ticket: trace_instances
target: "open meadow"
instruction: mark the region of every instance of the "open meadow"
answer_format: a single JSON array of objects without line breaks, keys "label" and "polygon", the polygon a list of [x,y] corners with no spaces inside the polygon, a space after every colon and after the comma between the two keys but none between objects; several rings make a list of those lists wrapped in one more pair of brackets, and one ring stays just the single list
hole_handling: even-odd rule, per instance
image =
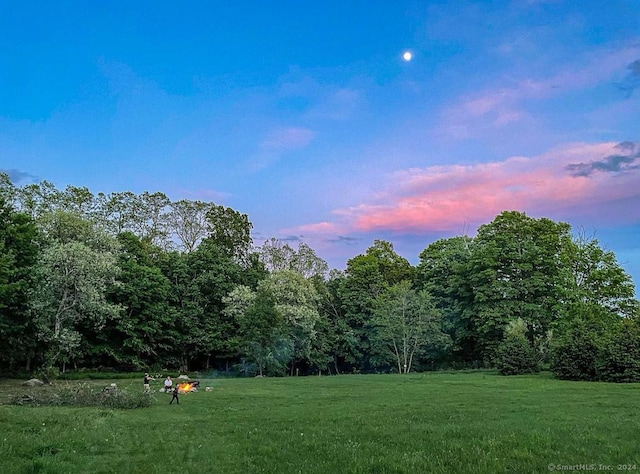
[{"label": "open meadow", "polygon": [[[547,375],[502,377],[491,372],[372,375],[201,380],[200,392],[180,395],[180,405],[169,405],[170,394],[159,393],[161,378],[152,384],[154,401],[152,407],[129,410],[94,408],[7,406],[8,395],[29,391],[17,381],[0,381],[3,398],[0,407],[0,451],[3,473],[126,473],[209,472],[232,473],[270,472],[275,473],[371,473],[549,472],[549,464],[557,471],[564,466],[586,465],[597,470],[609,465],[613,470],[635,470],[640,461],[640,385],[556,381]],[[142,391],[141,380],[117,380],[120,390]],[[101,388],[113,381],[91,381]]]}]

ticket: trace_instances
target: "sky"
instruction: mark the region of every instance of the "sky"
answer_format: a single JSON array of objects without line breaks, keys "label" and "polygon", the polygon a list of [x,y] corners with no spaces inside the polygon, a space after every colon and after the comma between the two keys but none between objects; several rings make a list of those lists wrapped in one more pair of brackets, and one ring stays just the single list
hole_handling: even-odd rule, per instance
[{"label": "sky", "polygon": [[593,0],[407,1],[403,0],[243,1],[0,1],[0,166],[18,186],[47,179],[61,189],[68,185],[85,186],[95,193],[161,191],[173,200],[188,199],[215,202],[247,214],[253,225],[255,245],[273,236],[290,243],[306,242],[334,268],[344,269],[347,260],[365,251],[377,238],[392,242],[397,252],[415,264],[421,251],[437,239],[474,233],[505,209],[570,223],[575,231],[597,238],[603,247],[616,253],[619,263],[640,285],[640,2],[636,0]]}]

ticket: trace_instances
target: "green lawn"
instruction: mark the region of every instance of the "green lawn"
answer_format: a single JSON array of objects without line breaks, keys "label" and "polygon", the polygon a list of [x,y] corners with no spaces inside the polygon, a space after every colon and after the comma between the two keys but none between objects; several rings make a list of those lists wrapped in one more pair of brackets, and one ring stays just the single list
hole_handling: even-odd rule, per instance
[{"label": "green lawn", "polygon": [[[0,463],[2,472],[163,473],[176,470],[182,473],[234,472],[313,473],[369,472],[373,473],[548,472],[548,464],[568,466],[579,464],[608,465],[618,472],[618,465],[640,464],[640,385],[556,381],[548,376],[502,377],[488,372],[458,373],[399,375],[373,375],[203,380],[200,392],[180,396],[180,405],[168,405],[170,395],[156,392],[153,407],[133,410],[0,406]],[[129,390],[142,390],[141,381],[122,380],[118,385]],[[0,394],[15,391],[17,382],[0,381]],[[213,386],[215,390],[205,393],[204,386]],[[160,389],[161,379],[153,386]]]}]

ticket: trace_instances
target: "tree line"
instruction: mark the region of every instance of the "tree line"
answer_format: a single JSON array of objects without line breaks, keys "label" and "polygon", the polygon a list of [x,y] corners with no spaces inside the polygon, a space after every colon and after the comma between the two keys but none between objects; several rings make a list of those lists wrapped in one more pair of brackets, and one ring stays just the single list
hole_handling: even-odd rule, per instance
[{"label": "tree line", "polygon": [[57,188],[47,181],[17,187],[6,174],[0,174],[0,334],[5,348],[0,354],[3,372],[64,371],[77,368],[216,370],[248,375],[374,372],[408,372],[447,367],[497,366],[502,373],[523,373],[548,363],[558,377],[628,381],[640,376],[640,310],[633,283],[612,252],[603,249],[595,238],[573,232],[568,224],[506,210],[478,229],[476,237],[459,236],[430,243],[420,254],[417,266],[396,253],[391,243],[376,239],[364,253],[348,260],[344,271],[333,270],[304,242],[294,247],[273,237],[254,247],[249,216],[227,207],[200,201],[172,201],[161,192],[94,194],[84,187]]}]

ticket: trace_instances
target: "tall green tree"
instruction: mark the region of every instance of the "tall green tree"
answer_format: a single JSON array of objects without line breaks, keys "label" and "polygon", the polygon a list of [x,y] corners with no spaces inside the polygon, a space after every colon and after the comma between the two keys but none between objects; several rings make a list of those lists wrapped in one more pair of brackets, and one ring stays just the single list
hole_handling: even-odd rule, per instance
[{"label": "tall green tree", "polygon": [[435,306],[442,312],[446,331],[452,338],[451,356],[455,359],[470,362],[481,358],[478,352],[474,328],[470,326],[470,321],[465,315],[473,312],[473,293],[470,285],[469,266],[475,243],[472,238],[465,236],[459,236],[446,239],[441,239],[431,244],[420,253],[420,261],[416,269],[416,287],[427,291],[432,295]]},{"label": "tall green tree", "polygon": [[176,320],[176,332],[181,335],[175,345],[181,349],[181,364],[184,370],[192,363],[207,368],[213,363],[227,363],[238,356],[231,342],[237,333],[237,324],[224,314],[225,304],[224,300],[239,284],[254,288],[265,272],[257,259],[250,254],[240,261],[215,239],[208,237],[192,252],[185,254],[174,252],[168,253],[161,264],[164,273],[172,283],[171,305],[178,313]]},{"label": "tall green tree", "polygon": [[167,218],[169,227],[173,235],[177,238],[179,248],[186,252],[190,252],[194,251],[202,240],[207,237],[207,214],[214,206],[213,204],[200,201],[179,200],[170,204],[170,210]]},{"label": "tall green tree", "polygon": [[134,222],[136,218],[136,206],[137,196],[129,191],[124,192],[117,192],[106,194],[99,193],[96,198],[97,204],[96,217],[103,226],[114,236],[127,231],[134,232],[135,229]]},{"label": "tall green tree", "polygon": [[254,299],[239,319],[240,344],[241,352],[248,360],[256,365],[256,371],[259,376],[265,375],[265,370],[276,374],[283,373],[291,358],[293,349],[285,336],[284,320],[276,307],[276,303],[271,292],[259,288]]},{"label": "tall green tree", "polygon": [[171,243],[169,236],[168,209],[170,204],[170,200],[164,193],[160,192],[150,193],[146,191],[133,200],[133,223],[134,232],[143,239],[147,240],[162,248],[171,248]]},{"label": "tall green tree", "polygon": [[176,311],[169,304],[172,287],[169,280],[153,262],[153,257],[158,251],[148,242],[141,240],[130,231],[118,235],[118,241],[121,247],[118,264],[118,284],[113,286],[110,292],[110,300],[121,308],[120,314],[91,341],[92,355],[99,357],[107,357],[119,365],[141,368],[160,363],[166,366],[176,366],[174,342],[176,338],[175,327]]},{"label": "tall green tree", "polygon": [[2,205],[7,205],[15,210],[15,206],[17,205],[17,201],[19,192],[19,188],[14,185],[9,175],[5,172],[0,171],[0,199],[5,203]]},{"label": "tall green tree", "polygon": [[223,297],[223,301],[224,307],[222,311],[222,315],[225,322],[229,326],[227,336],[223,342],[224,346],[221,351],[227,360],[227,371],[229,366],[228,361],[239,356],[243,349],[240,331],[240,322],[243,318],[256,299],[257,293],[248,286],[240,284],[235,287],[227,296]]},{"label": "tall green tree", "polygon": [[0,354],[0,359],[7,368],[16,369],[18,365],[24,363],[27,370],[31,370],[31,360],[35,353],[37,343],[28,304],[29,296],[34,284],[33,275],[33,268],[37,260],[40,248],[39,235],[35,224],[28,215],[16,212],[3,197],[0,197],[0,339],[5,343],[5,349]]},{"label": "tall green tree", "polygon": [[318,277],[325,278],[328,272],[328,264],[316,254],[316,252],[306,243],[300,242],[297,249],[296,249],[276,238],[272,238],[265,241],[258,251],[261,260],[270,272],[289,270],[297,272],[306,278]]},{"label": "tall green tree", "polygon": [[194,296],[197,309],[195,323],[190,332],[190,340],[195,343],[195,351],[204,362],[205,368],[211,364],[211,358],[227,358],[231,356],[228,345],[226,341],[233,337],[237,329],[233,320],[228,320],[223,312],[225,306],[223,299],[239,284],[244,283],[243,268],[225,248],[221,247],[219,242],[207,237],[198,247],[195,251],[188,254],[187,263],[189,267],[191,286],[190,292]]},{"label": "tall green tree", "polygon": [[96,200],[93,194],[87,187],[79,187],[68,185],[64,190],[58,194],[57,198],[56,209],[80,215],[87,219],[93,219],[96,209]]},{"label": "tall green tree", "polygon": [[289,270],[285,270],[272,273],[258,285],[259,290],[268,294],[272,295],[276,311],[282,316],[286,330],[286,334],[293,343],[293,357],[290,372],[293,376],[296,364],[308,362],[311,355],[312,345],[316,338],[316,331],[315,326],[319,319],[318,304],[318,296],[312,282],[306,279],[299,273]]},{"label": "tall green tree", "polygon": [[54,184],[45,180],[39,183],[35,183],[23,186],[18,189],[17,200],[19,204],[18,208],[22,212],[29,214],[33,219],[37,220],[44,215],[49,214],[58,209],[60,202],[62,193],[56,188]]},{"label": "tall green tree", "polygon": [[251,230],[253,226],[249,220],[247,215],[239,212],[229,207],[219,206],[212,206],[206,213],[208,235],[208,239],[214,242],[226,253],[230,255],[238,261],[243,262],[247,257],[252,245]]},{"label": "tall green tree", "polygon": [[288,244],[288,243],[274,237],[266,240],[257,250],[259,256],[265,267],[269,272],[273,272],[285,270],[290,270],[296,253],[295,249]]},{"label": "tall green tree", "polygon": [[384,293],[377,298],[374,314],[371,324],[374,329],[375,350],[379,347],[382,358],[380,362],[386,362],[386,357],[390,358],[395,362],[398,372],[406,374],[410,372],[417,357],[430,348],[440,348],[446,344],[447,336],[442,330],[441,312],[436,308],[430,295],[424,290],[418,292],[412,288],[412,283],[406,280],[392,286]]},{"label": "tall green tree", "polygon": [[557,223],[546,218],[534,219],[521,212],[505,211],[488,224],[480,226],[470,262],[469,277],[473,292],[473,306],[466,316],[474,329],[484,356],[491,359],[503,337],[504,330],[509,322],[521,318],[527,327],[527,336],[533,345],[537,345],[561,314],[561,304],[568,275],[563,259],[563,251],[570,243],[570,226],[565,223]]},{"label": "tall green tree", "polygon": [[170,283],[171,287],[167,302],[175,315],[173,332],[176,334],[173,343],[178,366],[181,371],[188,371],[192,358],[197,357],[199,330],[202,313],[197,286],[194,283],[194,276],[189,264],[189,254],[185,254],[175,251],[171,251],[160,255],[157,265]]},{"label": "tall green tree", "polygon": [[108,289],[114,284],[118,272],[117,259],[118,246],[115,239],[94,228],[79,216],[58,211],[52,215],[47,228],[49,242],[40,255],[34,271],[37,282],[30,301],[39,338],[46,346],[45,360],[47,365],[64,364],[84,356],[80,328],[88,324],[94,332],[102,331],[108,319],[118,317],[119,307],[107,300]]},{"label": "tall green tree", "polygon": [[316,278],[311,279],[315,287],[319,300],[318,310],[319,318],[315,326],[317,335],[312,345],[310,360],[311,364],[319,370],[338,374],[345,369],[345,364],[356,364],[351,355],[357,353],[358,347],[358,339],[346,320],[344,310],[339,291],[344,279],[344,273],[332,269],[327,280]]},{"label": "tall green tree", "polygon": [[353,369],[362,370],[367,370],[371,368],[369,359],[371,342],[369,324],[374,312],[376,299],[381,295],[391,286],[405,280],[413,280],[414,270],[408,261],[395,252],[391,243],[385,241],[377,240],[366,250],[365,254],[356,256],[348,261],[344,277],[341,282],[338,292],[343,308],[346,322],[358,342],[351,347],[351,353],[345,355],[347,360],[353,360]]},{"label": "tall green tree", "polygon": [[567,289],[567,303],[574,305],[593,305],[598,306],[616,315],[624,317],[632,317],[636,314],[638,307],[638,302],[635,297],[635,286],[630,276],[619,264],[614,253],[603,249],[595,238],[590,238],[581,233],[573,238],[571,244],[567,246],[565,253],[570,270],[570,278]]},{"label": "tall green tree", "polygon": [[396,253],[392,243],[382,240],[376,239],[371,247],[366,250],[365,255],[373,258],[376,263],[378,271],[388,285],[394,285],[404,281],[414,281],[415,274],[415,270],[408,260]]}]

